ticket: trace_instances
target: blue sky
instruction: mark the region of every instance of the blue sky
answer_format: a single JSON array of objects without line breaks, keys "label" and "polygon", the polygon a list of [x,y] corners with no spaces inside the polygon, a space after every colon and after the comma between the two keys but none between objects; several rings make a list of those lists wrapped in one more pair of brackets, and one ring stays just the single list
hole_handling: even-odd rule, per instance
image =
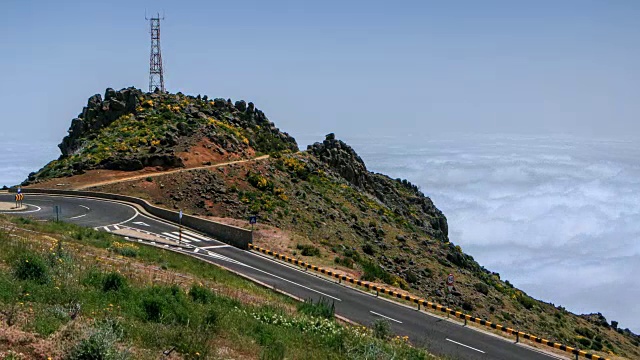
[{"label": "blue sky", "polygon": [[166,18],[162,25],[162,47],[168,91],[254,101],[280,128],[293,134],[393,134],[488,133],[561,134],[591,137],[619,138],[638,135],[640,107],[640,51],[637,44],[640,37],[640,2],[634,1],[365,1],[124,1],[67,1],[63,2],[3,0],[0,21],[0,124],[12,134],[28,132],[30,137],[58,142],[91,94],[104,92],[105,88],[148,87],[149,34],[144,12],[164,11]]}]

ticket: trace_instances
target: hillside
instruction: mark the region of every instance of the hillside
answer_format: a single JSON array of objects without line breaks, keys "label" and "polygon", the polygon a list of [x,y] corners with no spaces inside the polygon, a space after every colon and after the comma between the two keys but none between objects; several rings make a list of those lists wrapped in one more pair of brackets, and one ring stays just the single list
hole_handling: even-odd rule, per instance
[{"label": "hillside", "polygon": [[165,250],[126,242],[121,238],[109,234],[62,223],[40,223],[21,218],[0,216],[0,241],[3,245],[0,259],[0,359],[64,359],[68,360],[99,359],[114,360],[143,359],[361,359],[373,351],[382,359],[391,359],[395,356],[408,359],[436,359],[424,351],[410,346],[403,338],[393,337],[382,327],[376,331],[350,325],[334,320],[332,308],[324,303],[301,303],[201,261]]},{"label": "hillside", "polygon": [[[563,308],[533,299],[501,277],[480,265],[449,239],[447,219],[428,197],[408,181],[370,172],[355,151],[332,134],[300,153],[293,137],[281,132],[251,103],[169,94],[145,94],[132,88],[116,92],[108,89],[103,102],[100,96],[93,96],[81,116],[72,121],[70,133],[61,143],[62,156],[28,178],[24,185],[74,188],[88,186],[109,179],[123,179],[134,173],[136,179],[95,186],[91,189],[141,197],[168,208],[183,209],[189,213],[243,226],[250,215],[259,216],[256,241],[259,245],[350,273],[362,279],[381,282],[477,316],[552,340],[609,356],[640,357],[640,338],[626,329],[618,329],[616,321],[610,323],[599,314],[575,315]],[[456,274],[456,285],[451,297],[445,299],[445,278],[448,273]],[[262,154],[270,154],[268,158],[209,168],[202,167],[233,160],[254,158]],[[164,169],[201,167],[194,170],[161,174]]]}]

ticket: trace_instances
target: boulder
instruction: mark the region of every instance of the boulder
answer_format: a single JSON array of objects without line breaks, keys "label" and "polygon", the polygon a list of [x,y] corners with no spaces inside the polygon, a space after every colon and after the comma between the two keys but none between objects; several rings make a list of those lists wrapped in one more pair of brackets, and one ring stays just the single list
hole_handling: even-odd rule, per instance
[{"label": "boulder", "polygon": [[240,100],[235,102],[235,107],[238,111],[245,112],[247,108],[247,105],[245,101],[244,100]]}]

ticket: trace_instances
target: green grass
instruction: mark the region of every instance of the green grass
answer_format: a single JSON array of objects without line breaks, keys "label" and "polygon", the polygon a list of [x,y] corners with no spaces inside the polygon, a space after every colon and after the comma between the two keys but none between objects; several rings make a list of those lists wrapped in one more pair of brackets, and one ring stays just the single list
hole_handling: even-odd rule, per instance
[{"label": "green grass", "polygon": [[[37,241],[17,240],[0,231],[0,240],[3,244],[0,263],[10,267],[12,272],[0,272],[0,308],[18,307],[18,311],[33,311],[28,321],[14,325],[47,337],[79,321],[88,324],[80,334],[76,333],[65,345],[68,359],[157,359],[164,350],[174,348],[185,359],[215,358],[216,341],[220,341],[244,354],[265,359],[358,359],[372,348],[384,358],[427,359],[429,355],[405,344],[377,339],[367,330],[342,326],[333,319],[333,305],[323,301],[300,303],[296,314],[286,307],[295,303],[292,299],[278,295],[218,268],[185,256],[155,248],[140,246],[135,260],[158,264],[167,264],[168,268],[226,285],[248,290],[254,296],[273,300],[265,305],[248,305],[218,292],[213,288],[195,282],[188,287],[166,284],[148,284],[131,278],[125,268],[106,270],[89,262],[78,249],[79,244],[100,249],[110,249],[120,238],[62,223],[29,223],[22,226],[66,240],[46,246]],[[26,259],[37,265],[35,269],[19,270]],[[135,354],[128,354],[128,348],[136,349]],[[16,223],[25,223],[21,220],[12,219]],[[47,281],[40,281],[45,273]]]}]

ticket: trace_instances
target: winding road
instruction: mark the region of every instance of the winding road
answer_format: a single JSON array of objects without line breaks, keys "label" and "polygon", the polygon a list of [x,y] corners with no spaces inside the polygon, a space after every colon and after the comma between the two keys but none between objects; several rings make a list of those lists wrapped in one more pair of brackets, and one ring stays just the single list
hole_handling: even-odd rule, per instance
[{"label": "winding road", "polygon": [[[177,226],[142,213],[132,205],[118,202],[89,198],[27,194],[24,201],[28,209],[18,212],[1,212],[44,220],[54,218],[55,206],[60,209],[60,220],[121,235],[138,234],[148,240],[134,240],[135,236],[130,235],[129,240],[150,243],[176,251],[220,265],[300,298],[327,299],[334,302],[337,314],[361,324],[369,325],[379,318],[388,320],[394,334],[409,337],[414,345],[427,347],[431,353],[455,359],[491,359],[518,360],[563,358],[542,352],[513,340],[466,327],[460,323],[448,320],[417,309],[386,300],[318,276],[295,267],[273,260],[255,252],[241,250],[196,232],[187,229],[180,234]],[[0,194],[0,202],[12,202],[14,194]],[[184,243],[191,246],[187,247],[176,246],[179,237]]]}]

